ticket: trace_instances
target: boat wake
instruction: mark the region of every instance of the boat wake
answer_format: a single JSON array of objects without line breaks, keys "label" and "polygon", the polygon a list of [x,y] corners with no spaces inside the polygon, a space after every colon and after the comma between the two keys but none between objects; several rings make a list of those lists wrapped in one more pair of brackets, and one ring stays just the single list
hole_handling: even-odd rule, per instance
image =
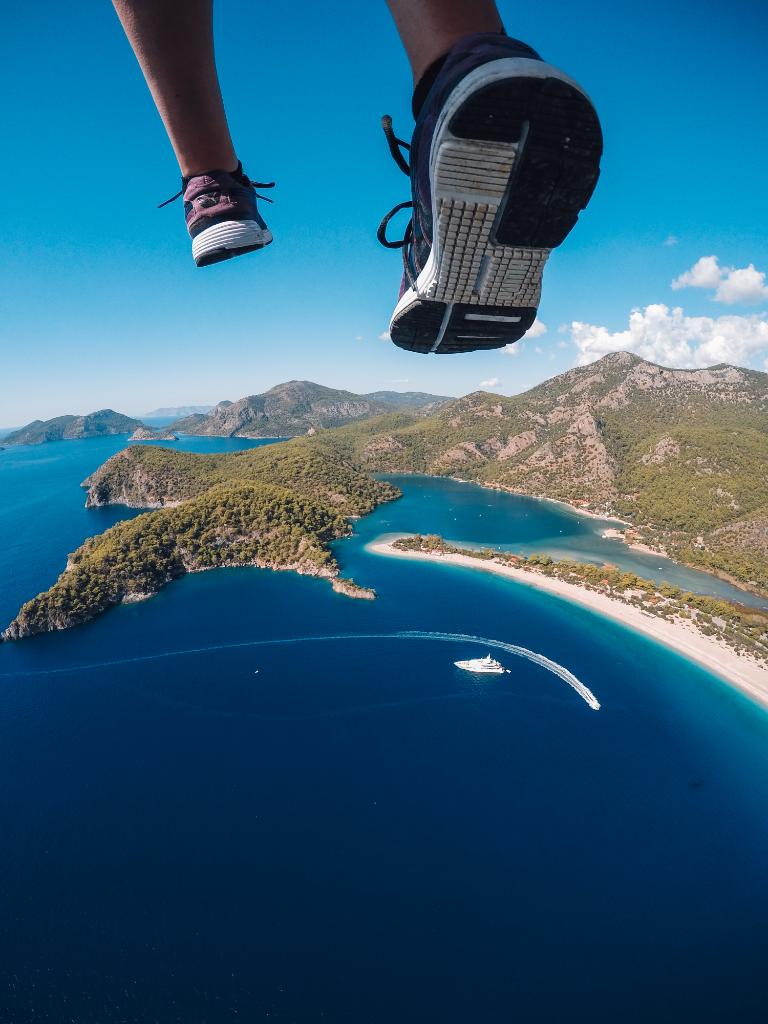
[{"label": "boat wake", "polygon": [[411,631],[392,635],[402,638],[430,639],[448,642],[464,642],[494,648],[521,657],[538,665],[555,675],[576,691],[593,710],[599,710],[601,706],[599,701],[589,688],[565,667],[539,653],[520,646],[493,639],[461,634]]},{"label": "boat wake", "polygon": [[338,642],[385,639],[406,641],[415,640],[470,644],[501,651],[526,659],[556,676],[569,686],[594,710],[599,710],[601,706],[599,701],[589,688],[568,669],[542,654],[523,647],[495,639],[456,633],[448,633],[428,631],[400,631],[385,633],[358,633],[255,640],[185,649],[120,659],[49,669],[0,673],[0,678],[46,676],[83,672],[192,655],[239,649],[321,642]]}]

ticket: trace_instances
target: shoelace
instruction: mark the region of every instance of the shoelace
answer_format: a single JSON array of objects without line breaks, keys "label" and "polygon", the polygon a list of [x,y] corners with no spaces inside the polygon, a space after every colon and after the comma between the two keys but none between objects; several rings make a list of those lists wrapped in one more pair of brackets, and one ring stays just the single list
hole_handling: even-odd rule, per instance
[{"label": "shoelace", "polygon": [[[275,187],[275,182],[259,182],[253,181],[243,172],[238,167],[238,171],[228,173],[240,184],[253,189],[256,197],[269,203],[273,203],[274,201],[256,191],[257,187],[267,189]],[[158,209],[162,208],[183,196],[188,182],[183,178],[182,189],[173,196],[158,205]],[[211,191],[218,191],[216,186],[212,186]]]},{"label": "shoelace", "polygon": [[[408,208],[414,209],[414,201],[406,201],[395,206],[382,220],[377,231],[377,240],[384,246],[391,249],[401,249],[405,274],[411,286],[415,288],[415,279],[409,263],[409,252],[414,235],[413,218],[412,216],[401,240],[391,241],[386,237],[386,230],[391,220],[401,211]],[[398,138],[394,133],[391,115],[384,115],[381,122],[391,155],[400,169],[410,178],[411,170],[410,165],[404,156],[402,150],[410,151],[410,144]]]}]

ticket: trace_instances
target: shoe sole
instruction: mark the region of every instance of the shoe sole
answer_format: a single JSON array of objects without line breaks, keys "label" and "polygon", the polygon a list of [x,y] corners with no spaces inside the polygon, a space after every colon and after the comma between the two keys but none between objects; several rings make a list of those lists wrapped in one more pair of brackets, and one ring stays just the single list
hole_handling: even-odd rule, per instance
[{"label": "shoe sole", "polygon": [[192,255],[197,266],[202,267],[214,264],[264,247],[272,242],[272,233],[267,229],[263,228],[255,221],[226,221],[213,225],[199,233],[192,241]]},{"label": "shoe sole", "polygon": [[519,340],[533,324],[540,298],[542,273],[550,251],[565,239],[591,197],[599,176],[602,136],[599,121],[589,98],[574,81],[552,66],[526,58],[507,58],[485,64],[468,75],[449,96],[437,124],[430,154],[434,240],[427,266],[399,301],[389,328],[394,344],[411,351],[440,354],[499,348]]}]

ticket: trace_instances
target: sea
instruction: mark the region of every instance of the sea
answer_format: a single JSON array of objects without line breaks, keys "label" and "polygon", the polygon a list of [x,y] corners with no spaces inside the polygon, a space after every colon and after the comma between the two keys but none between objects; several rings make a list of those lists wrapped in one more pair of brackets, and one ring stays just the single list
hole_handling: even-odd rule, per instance
[{"label": "sea", "polygon": [[[606,524],[558,505],[438,478],[394,477],[404,496],[354,523],[354,536],[334,545],[344,575],[378,592],[374,602],[334,594],[327,581],[253,568],[190,574],[146,602],[121,607],[80,628],[0,646],[0,1024],[231,1024],[235,1022],[481,1024],[488,1022],[764,1022],[768,1016],[765,967],[768,950],[768,715],[728,685],[675,653],[591,611],[512,581],[462,567],[386,558],[367,549],[381,535],[433,532],[462,543],[604,561],[702,592],[745,598],[727,584],[601,537]],[[81,540],[137,512],[123,508],[85,510],[81,480],[128,443],[124,436],[0,450],[0,620],[5,626],[22,602],[52,584]],[[236,451],[259,442],[184,436],[170,447],[201,452]],[[510,671],[483,678],[462,673],[453,662],[490,653]],[[571,679],[595,694],[599,711],[584,701]]]}]

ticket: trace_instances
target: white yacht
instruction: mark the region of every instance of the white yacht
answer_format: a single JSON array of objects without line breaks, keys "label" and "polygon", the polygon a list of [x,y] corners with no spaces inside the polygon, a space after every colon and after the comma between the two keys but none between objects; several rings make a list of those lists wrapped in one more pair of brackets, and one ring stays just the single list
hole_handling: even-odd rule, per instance
[{"label": "white yacht", "polygon": [[455,666],[467,672],[483,674],[500,674],[511,671],[502,666],[499,662],[492,658],[490,653],[485,657],[454,662]]}]

